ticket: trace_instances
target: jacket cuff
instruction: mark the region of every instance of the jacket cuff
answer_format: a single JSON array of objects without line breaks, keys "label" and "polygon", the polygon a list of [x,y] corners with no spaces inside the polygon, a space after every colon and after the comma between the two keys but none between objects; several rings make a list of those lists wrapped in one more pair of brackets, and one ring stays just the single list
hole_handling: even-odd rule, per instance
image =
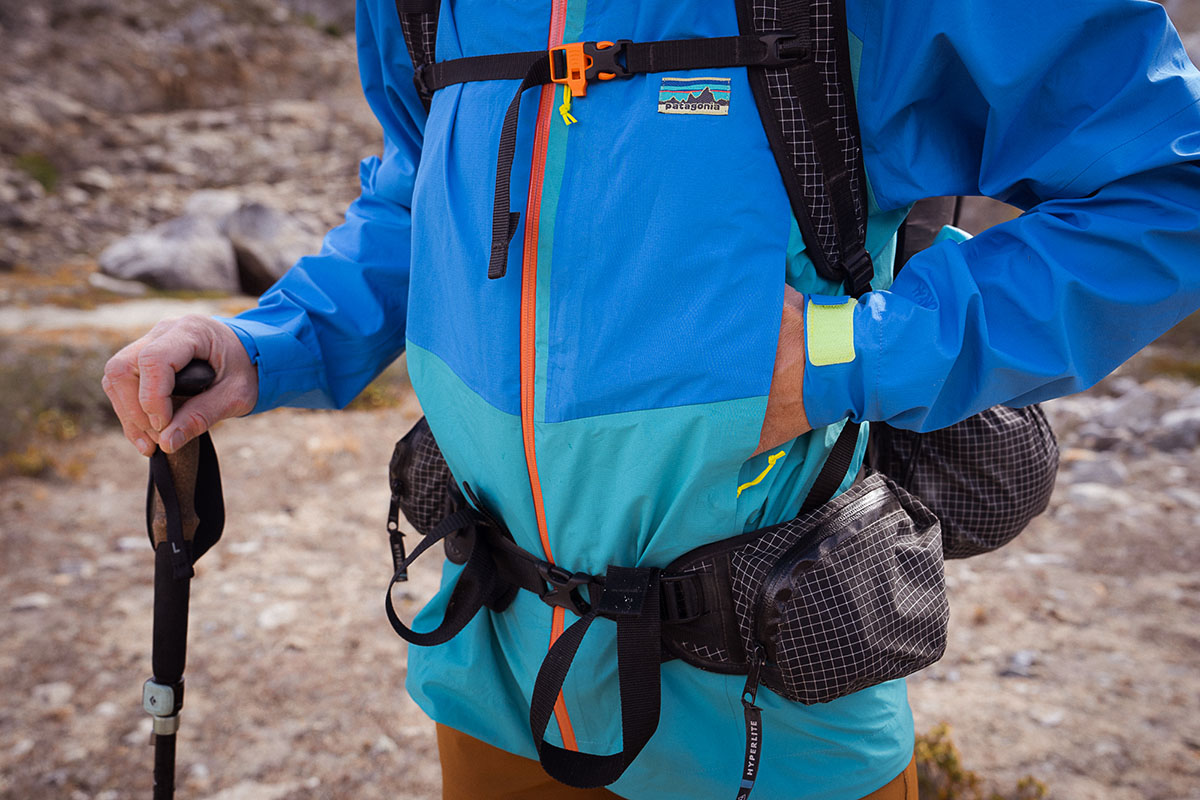
[{"label": "jacket cuff", "polygon": [[288,332],[272,325],[242,316],[216,319],[231,328],[238,337],[257,370],[258,380],[258,395],[256,405],[250,413],[255,414],[285,405],[297,407],[328,407],[324,394],[314,389],[323,379],[323,372],[309,350]]},{"label": "jacket cuff", "polygon": [[809,423],[815,430],[848,418],[861,421],[863,410],[864,364],[871,349],[868,342],[867,305],[848,296],[808,295],[805,304],[805,336],[806,358],[804,381],[804,406]]}]

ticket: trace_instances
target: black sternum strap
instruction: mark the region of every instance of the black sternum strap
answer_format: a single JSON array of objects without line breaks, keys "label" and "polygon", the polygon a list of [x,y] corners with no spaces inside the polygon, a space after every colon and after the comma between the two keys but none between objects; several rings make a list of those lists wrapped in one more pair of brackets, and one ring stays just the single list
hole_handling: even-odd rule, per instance
[{"label": "black sternum strap", "polygon": [[[779,32],[760,36],[748,35],[638,43],[623,40],[615,43],[584,43],[591,59],[587,72],[587,81],[602,81],[656,72],[739,67],[778,67],[802,62],[808,56],[810,44],[806,35]],[[415,80],[422,94],[429,94],[453,84],[491,80],[521,80],[506,112],[499,142],[488,275],[493,280],[506,274],[509,246],[519,222],[519,215],[511,212],[511,174],[522,95],[528,88],[561,81],[554,73],[552,55],[563,51],[550,50],[467,57],[423,65],[417,68]]]}]

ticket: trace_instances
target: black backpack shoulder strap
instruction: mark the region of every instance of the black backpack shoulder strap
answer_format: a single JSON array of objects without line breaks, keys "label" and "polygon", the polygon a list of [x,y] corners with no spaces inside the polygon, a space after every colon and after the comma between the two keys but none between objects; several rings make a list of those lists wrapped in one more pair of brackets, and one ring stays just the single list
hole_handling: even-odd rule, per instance
[{"label": "black backpack shoulder strap", "polygon": [[856,297],[868,290],[874,269],[865,247],[867,210],[865,174],[851,69],[844,0],[736,0],[740,33],[760,35],[786,32],[812,39],[811,56],[785,68],[749,70],[749,81],[796,218],[817,271],[823,278],[844,283],[848,292]]},{"label": "black backpack shoulder strap", "polygon": [[[750,84],[793,211],[818,274],[824,278],[842,283],[848,293],[857,298],[868,291],[875,269],[866,248],[867,203],[866,182],[850,59],[844,0],[736,0],[740,33],[761,35],[786,32],[812,40],[811,56],[791,66],[748,71]],[[802,512],[816,508],[831,498],[848,473],[859,438],[859,423],[847,421],[803,504]]]},{"label": "black backpack shoulder strap", "polygon": [[434,92],[428,88],[421,79],[425,67],[436,61],[436,41],[438,21],[441,2],[437,0],[395,0],[402,31],[414,70],[414,82],[423,105],[428,111]]}]

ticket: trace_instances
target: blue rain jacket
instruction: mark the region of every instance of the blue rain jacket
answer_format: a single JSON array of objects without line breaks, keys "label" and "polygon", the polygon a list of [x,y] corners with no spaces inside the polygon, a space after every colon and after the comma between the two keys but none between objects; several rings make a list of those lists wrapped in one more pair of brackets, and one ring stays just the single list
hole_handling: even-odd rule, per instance
[{"label": "blue rain jacket", "polygon": [[[1144,1],[847,0],[871,209],[868,243],[879,269],[872,291],[855,304],[813,273],[760,122],[744,68],[643,76],[595,85],[571,107],[577,124],[564,124],[561,86],[526,92],[513,175],[513,210],[522,214],[504,279],[487,279],[496,152],[503,114],[517,82],[472,83],[439,91],[427,116],[417,99],[393,0],[359,0],[357,34],[363,87],[384,132],[383,154],[361,163],[362,192],[317,255],[303,259],[249,311],[229,321],[258,366],[258,408],[343,406],[403,350],[419,400],[457,478],[505,519],[519,544],[572,570],[603,572],[607,564],[661,566],[694,547],[792,517],[845,418],[926,430],[951,424],[995,403],[1026,404],[1085,389],[1200,305],[1200,82],[1162,8]],[[483,612],[449,645],[409,649],[408,690],[433,718],[514,753],[536,758],[526,721],[535,676],[553,635],[572,621],[525,592],[505,614]],[[758,792],[763,797],[853,800],[897,776],[912,756],[913,727],[902,680],[806,708],[763,691],[765,735]],[[443,4],[438,58],[539,49],[563,41],[724,36],[737,32],[733,3],[668,0],[457,0]],[[663,665],[663,711],[658,733],[613,790],[630,798],[725,797],[738,783],[742,758],[741,677],[709,674],[677,661]],[[592,753],[620,748],[614,624],[600,619],[588,634],[567,684],[550,737]],[[815,432],[755,458],[772,373],[785,281],[809,297],[809,354],[804,401]],[[965,243],[945,241],[915,257],[892,285],[893,235],[911,203],[922,197],[960,194],[998,197],[1026,213]],[[659,93],[666,77],[729,79],[728,115],[659,114]],[[443,589],[415,621],[426,631],[440,619],[458,568],[445,567]]]}]

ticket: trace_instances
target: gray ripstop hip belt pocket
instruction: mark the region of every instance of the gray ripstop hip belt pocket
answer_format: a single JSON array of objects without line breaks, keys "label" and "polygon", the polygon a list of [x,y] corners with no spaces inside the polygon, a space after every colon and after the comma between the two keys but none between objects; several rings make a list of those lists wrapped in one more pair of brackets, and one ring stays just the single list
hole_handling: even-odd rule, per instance
[{"label": "gray ripstop hip belt pocket", "polygon": [[704,575],[703,611],[690,619],[663,623],[663,642],[666,653],[706,670],[736,674],[757,671],[762,684],[787,699],[806,704],[826,702],[882,682],[904,677],[937,661],[945,650],[948,621],[940,522],[922,502],[882,474],[872,473],[820,508],[786,522],[693,550],[674,561],[663,572],[667,575]]}]

